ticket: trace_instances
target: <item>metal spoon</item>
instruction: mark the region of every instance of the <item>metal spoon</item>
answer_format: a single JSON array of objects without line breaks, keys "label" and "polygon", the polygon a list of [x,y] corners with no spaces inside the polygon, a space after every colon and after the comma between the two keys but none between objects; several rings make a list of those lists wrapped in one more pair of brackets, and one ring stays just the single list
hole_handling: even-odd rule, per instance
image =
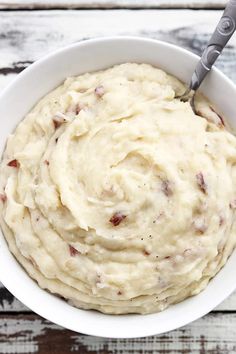
[{"label": "metal spoon", "polygon": [[223,49],[235,31],[236,27],[236,0],[230,0],[227,4],[223,14],[213,34],[210,39],[206,48],[203,52],[201,57],[196,67],[191,79],[189,86],[182,96],[175,97],[185,102],[190,100],[190,103],[195,114],[194,98],[196,91],[199,87],[204,79],[211,69],[216,60],[221,53]]}]

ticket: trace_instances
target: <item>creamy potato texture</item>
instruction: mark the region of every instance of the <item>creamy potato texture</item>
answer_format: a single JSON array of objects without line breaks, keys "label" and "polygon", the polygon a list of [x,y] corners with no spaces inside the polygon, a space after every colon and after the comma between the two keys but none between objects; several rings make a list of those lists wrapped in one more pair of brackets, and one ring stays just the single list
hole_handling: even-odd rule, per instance
[{"label": "creamy potato texture", "polygon": [[127,63],[102,71],[67,79],[64,84],[44,97],[25,118],[8,139],[0,170],[0,189],[1,225],[11,251],[28,273],[41,287],[61,296],[79,308],[94,309],[111,314],[134,313],[150,313],[162,310],[168,306],[200,292],[225,263],[236,243],[235,225],[236,191],[236,137],[225,129],[223,120],[207,100],[199,96],[196,103],[197,115],[193,113],[189,103],[182,102],[174,97],[184,91],[184,85],[175,78],[158,69],[145,64]]}]

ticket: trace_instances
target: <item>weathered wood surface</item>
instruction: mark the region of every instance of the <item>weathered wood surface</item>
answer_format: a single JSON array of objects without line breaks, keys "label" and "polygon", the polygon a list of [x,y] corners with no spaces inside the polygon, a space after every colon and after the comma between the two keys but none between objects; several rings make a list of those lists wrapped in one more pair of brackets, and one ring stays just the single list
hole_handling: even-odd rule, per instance
[{"label": "weathered wood surface", "polygon": [[[81,10],[7,11],[0,11],[0,90],[6,86],[17,74],[31,63],[51,51],[77,41],[98,36],[113,35],[138,35],[165,40],[179,45],[200,54],[222,12],[221,11],[167,10]],[[4,287],[0,286],[0,353],[26,353],[61,354],[73,352],[84,353],[109,353],[115,354],[148,353],[174,353],[227,354],[236,353],[236,293],[219,306],[213,313],[183,328],[164,335],[132,340],[110,340],[80,335],[63,329],[42,319],[34,314],[11,295]],[[20,6],[24,8],[37,6],[41,8],[46,7],[83,7],[86,2],[90,8],[93,1],[79,0],[72,0],[38,1],[0,1],[0,7]],[[216,65],[236,82],[236,37],[234,37]],[[187,0],[167,0],[153,1],[154,5],[150,5],[152,0],[102,0],[98,3],[105,7],[113,6],[134,7],[139,3],[139,7],[147,7],[175,3],[170,6],[175,6],[178,2],[186,5]],[[222,0],[212,0],[206,6],[221,6],[226,2]],[[192,0],[187,5],[196,6],[206,1]]]},{"label": "weathered wood surface", "polygon": [[30,310],[25,306],[17,299],[0,283],[0,314],[4,312],[8,312],[6,313],[13,312],[30,312]]},{"label": "weathered wood surface", "polygon": [[[6,11],[0,12],[0,48],[1,52],[0,67],[0,74],[4,75],[17,73],[33,61],[41,57],[45,54],[51,51],[77,41],[98,36],[115,35],[132,35],[143,36],[165,40],[180,45],[200,55],[209,38],[222,12],[222,11],[201,10],[197,11],[193,10],[108,10],[105,11],[101,10],[52,10],[50,11]],[[218,61],[216,65],[236,82],[236,36],[234,36]]]},{"label": "weathered wood surface", "polygon": [[216,8],[223,8],[228,0],[164,0],[67,0],[69,1],[63,0],[0,0],[0,8],[5,9],[20,9],[25,8],[32,9],[43,8],[47,9],[52,8],[75,8],[79,9],[84,8],[148,8]]},{"label": "weathered wood surface", "polygon": [[0,315],[0,354],[10,353],[23,354],[31,353],[46,354],[64,354],[75,353],[84,354],[88,353],[93,354],[154,354],[152,353],[163,354],[171,353],[178,354],[231,354],[236,353],[236,314],[219,314],[214,313],[209,315],[182,328],[163,335],[136,339],[107,339],[82,335],[61,328],[33,314],[22,315],[17,316],[13,315],[5,316],[4,314]]}]

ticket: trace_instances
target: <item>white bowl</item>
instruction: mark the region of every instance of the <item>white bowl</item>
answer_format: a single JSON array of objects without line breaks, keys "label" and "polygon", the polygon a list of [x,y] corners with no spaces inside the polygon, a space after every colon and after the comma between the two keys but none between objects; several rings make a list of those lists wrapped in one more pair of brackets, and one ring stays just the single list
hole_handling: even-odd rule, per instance
[{"label": "white bowl", "polygon": [[[61,83],[66,77],[92,71],[106,68],[118,63],[127,62],[148,63],[158,67],[176,76],[187,83],[199,58],[195,55],[179,47],[159,41],[133,37],[112,37],[86,41],[75,44],[53,53],[35,63],[21,73],[0,96],[0,115],[1,119],[0,136],[0,154],[3,150],[7,137],[13,130],[18,123],[41,97]],[[10,292],[31,309],[45,318],[57,324],[72,330],[86,334],[105,337],[124,338],[140,337],[163,333],[185,325],[209,312],[227,297],[236,287],[235,271],[236,267],[236,251],[230,258],[225,266],[210,283],[206,289],[198,295],[172,306],[163,312],[149,315],[105,315],[99,312],[76,309],[53,295],[42,289],[28,276],[9,251],[5,239],[1,233],[0,238],[0,279]],[[212,102],[216,103],[221,112],[227,117],[231,126],[236,128],[236,88],[232,82],[214,67],[202,86],[202,91]]]}]

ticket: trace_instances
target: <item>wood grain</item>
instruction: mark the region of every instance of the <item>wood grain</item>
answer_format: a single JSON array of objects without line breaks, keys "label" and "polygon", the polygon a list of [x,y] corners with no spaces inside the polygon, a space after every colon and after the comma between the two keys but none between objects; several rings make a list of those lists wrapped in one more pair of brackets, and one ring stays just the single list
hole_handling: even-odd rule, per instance
[{"label": "wood grain", "polygon": [[21,315],[0,315],[0,354],[10,353],[25,354],[31,353],[46,354],[61,354],[77,352],[80,354],[132,354],[150,354],[155,353],[162,354],[166,353],[185,354],[228,354],[236,352],[236,314],[219,314],[211,314],[180,329],[162,335],[135,339],[107,339],[82,335],[76,333],[62,328],[43,319],[35,314]]},{"label": "wood grain", "polygon": [[0,313],[11,312],[30,312],[30,310],[25,306],[10,293],[0,282]]},{"label": "wood grain", "polygon": [[[51,10],[49,11],[36,11],[30,12],[26,11],[8,12],[9,11],[0,12],[0,48],[1,52],[0,69],[0,89],[10,82],[14,75],[22,70],[34,61],[53,50],[57,49],[74,42],[93,37],[111,35],[133,35],[144,36],[164,40],[179,45],[200,55],[207,42],[216,23],[221,15],[221,11],[165,10],[164,15],[162,10],[109,10],[105,11],[93,10],[82,10],[78,11],[74,10]],[[236,82],[236,36],[234,36],[217,62],[217,66],[228,76]],[[122,17],[122,26],[119,24]],[[198,32],[198,36],[194,35]]]},{"label": "wood grain", "polygon": [[63,0],[36,0],[0,0],[0,9],[36,9],[65,8],[75,8],[79,9],[86,8],[101,8],[105,9],[114,8],[222,8],[226,5],[227,0],[184,0],[67,0],[69,1]]},{"label": "wood grain", "polygon": [[[68,44],[88,38],[111,35],[134,35],[160,39],[177,44],[199,54],[201,53],[209,38],[222,12],[208,10],[204,11],[184,10],[161,10],[108,10],[104,11],[96,10],[51,10],[49,11],[34,11],[30,12],[26,11],[6,11],[0,12],[0,48],[1,52],[0,71],[3,75],[10,73],[17,73],[31,62],[39,58],[53,50],[60,48]],[[217,66],[231,78],[236,81],[236,37],[234,36],[222,55],[217,62]]]}]

